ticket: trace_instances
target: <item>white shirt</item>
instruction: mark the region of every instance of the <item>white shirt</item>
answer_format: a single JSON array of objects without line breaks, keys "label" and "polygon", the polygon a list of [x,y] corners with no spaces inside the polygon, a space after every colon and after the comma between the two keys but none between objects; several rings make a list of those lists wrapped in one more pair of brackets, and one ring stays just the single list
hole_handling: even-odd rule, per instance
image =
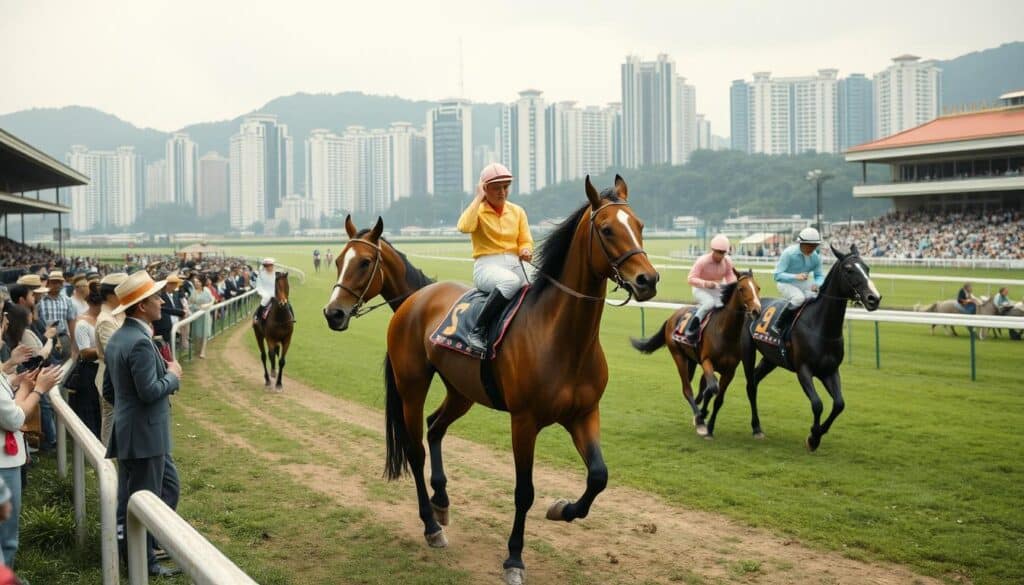
[{"label": "white shirt", "polygon": [[275,284],[276,276],[275,271],[260,270],[256,282],[256,289],[261,298],[261,306],[266,306],[275,295]]},{"label": "white shirt", "polygon": [[[25,464],[27,451],[22,432],[18,429],[24,424],[26,416],[24,410],[14,402],[15,392],[6,376],[0,372],[0,431],[11,431],[18,446],[18,453],[14,455],[8,455],[2,445],[0,445],[0,468],[10,468],[19,467]],[[6,432],[0,432],[0,439],[5,438]]]},{"label": "white shirt", "polygon": [[75,334],[75,342],[80,350],[97,347],[97,342],[95,325],[87,321],[81,319],[76,323]]}]

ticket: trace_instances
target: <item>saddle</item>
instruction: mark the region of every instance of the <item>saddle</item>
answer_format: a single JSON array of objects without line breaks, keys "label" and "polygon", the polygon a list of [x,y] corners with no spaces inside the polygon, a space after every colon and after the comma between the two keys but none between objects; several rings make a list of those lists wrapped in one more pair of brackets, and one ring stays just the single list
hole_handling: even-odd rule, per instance
[{"label": "saddle", "polygon": [[691,320],[696,318],[696,307],[689,307],[680,315],[675,324],[672,333],[672,340],[682,345],[693,347],[699,346],[704,331],[709,321],[711,315],[719,309],[714,309],[706,314],[699,327],[695,345],[691,345],[685,333]]},{"label": "saddle", "polygon": [[478,359],[494,359],[509,326],[518,311],[529,288],[528,286],[522,289],[517,298],[507,305],[504,311],[500,316],[495,326],[489,328],[488,348],[490,348],[489,355],[471,349],[468,342],[468,335],[475,327],[480,313],[489,295],[477,289],[468,291],[454,303],[430,337],[432,344]]},{"label": "saddle", "polygon": [[781,337],[774,334],[775,325],[788,303],[786,299],[763,299],[764,303],[760,317],[749,324],[751,336],[756,340],[768,345],[776,347],[783,347],[785,342],[789,339],[792,329],[799,319],[806,307],[818,299],[813,299],[803,304],[784,331],[781,332]]}]

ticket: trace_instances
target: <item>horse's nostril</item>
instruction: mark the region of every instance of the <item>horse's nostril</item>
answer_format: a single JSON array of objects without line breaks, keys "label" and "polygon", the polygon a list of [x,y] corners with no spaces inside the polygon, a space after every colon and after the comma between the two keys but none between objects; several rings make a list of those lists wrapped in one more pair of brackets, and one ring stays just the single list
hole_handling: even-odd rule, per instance
[{"label": "horse's nostril", "polygon": [[648,279],[646,275],[642,274],[641,274],[637,276],[636,281],[639,286],[644,287],[648,286]]}]

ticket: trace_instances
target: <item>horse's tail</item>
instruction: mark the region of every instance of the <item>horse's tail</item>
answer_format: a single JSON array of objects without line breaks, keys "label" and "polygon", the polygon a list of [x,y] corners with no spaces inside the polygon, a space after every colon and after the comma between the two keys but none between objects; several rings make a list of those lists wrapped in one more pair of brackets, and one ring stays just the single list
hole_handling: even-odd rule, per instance
[{"label": "horse's tail", "polygon": [[637,350],[643,353],[648,354],[652,353],[665,345],[665,338],[664,333],[665,329],[668,325],[668,320],[666,320],[653,336],[647,339],[643,339],[631,338],[630,340],[633,347]]},{"label": "horse's tail", "polygon": [[921,305],[915,305],[915,311],[926,312],[936,312],[937,310],[938,302],[933,302],[933,303],[923,308],[919,308]]},{"label": "horse's tail", "polygon": [[389,356],[386,355],[384,363],[386,395],[386,465],[384,474],[386,479],[391,480],[397,479],[410,470],[407,455],[407,448],[409,444],[408,432],[405,424],[403,402],[398,392],[393,369]]}]

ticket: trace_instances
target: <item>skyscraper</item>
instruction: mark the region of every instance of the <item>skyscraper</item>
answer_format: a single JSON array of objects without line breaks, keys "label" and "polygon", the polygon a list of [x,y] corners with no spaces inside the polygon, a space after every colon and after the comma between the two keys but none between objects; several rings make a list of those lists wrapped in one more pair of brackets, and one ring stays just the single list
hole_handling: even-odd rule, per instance
[{"label": "skyscraper", "polygon": [[230,206],[231,226],[236,229],[246,229],[255,222],[262,222],[271,217],[283,197],[291,193],[294,188],[292,146],[292,139],[288,134],[286,125],[277,123],[276,115],[256,115],[245,118],[238,133],[231,137],[230,168]]},{"label": "skyscraper", "polygon": [[343,211],[348,212],[354,211],[354,198],[351,192],[346,193],[344,182],[347,166],[349,174],[354,165],[351,160],[354,153],[340,137],[325,129],[313,129],[305,142],[306,152],[306,160],[305,181],[308,198],[314,201],[319,212],[329,217]]},{"label": "skyscraper", "polygon": [[545,149],[546,159],[545,164],[546,176],[545,183],[553,185],[563,181],[579,178],[582,172],[581,160],[582,132],[582,112],[573,101],[564,101],[548,105],[545,112]]},{"label": "skyscraper", "polygon": [[[834,153],[838,151],[838,134],[839,130],[837,69],[820,69],[816,75],[803,77],[772,78],[770,72],[756,72],[752,82],[734,81],[731,90],[731,115],[734,147],[742,147],[743,141],[741,134],[746,119],[747,139],[747,152],[770,154],[795,154],[809,151]],[[746,95],[747,112],[743,112],[744,94]]]},{"label": "skyscraper", "polygon": [[677,77],[676,107],[677,133],[675,140],[675,146],[672,152],[672,164],[682,164],[688,161],[691,153],[698,148],[696,102],[696,90],[694,86],[686,83],[685,77]]},{"label": "skyscraper", "polygon": [[712,141],[711,123],[706,118],[704,114],[696,114],[697,124],[697,149],[711,150],[715,148]]},{"label": "skyscraper", "polygon": [[850,74],[850,76],[839,81],[839,132],[840,150],[844,151],[851,147],[868,142],[874,139],[874,97],[873,82],[862,74]]},{"label": "skyscraper", "polygon": [[211,217],[228,211],[229,187],[229,160],[212,150],[199,159],[199,183],[196,208],[197,214],[201,217]]},{"label": "skyscraper", "polygon": [[520,92],[518,101],[502,106],[501,138],[502,146],[502,163],[508,167],[515,178],[511,187],[513,192],[522,194],[530,193],[543,188],[547,183],[547,140],[545,103],[540,90],[528,89]]},{"label": "skyscraper", "polygon": [[921,61],[919,57],[912,55],[902,55],[893,59],[893,64],[885,70],[874,75],[875,115],[875,129],[877,138],[882,138],[919,125],[938,117],[941,110],[941,70],[933,60]]},{"label": "skyscraper", "polygon": [[472,174],[472,111],[469,101],[457,99],[451,99],[441,102],[438,107],[427,112],[426,129],[427,187],[429,194],[445,194],[474,193],[476,179]]},{"label": "skyscraper", "polygon": [[623,125],[622,152],[622,165],[633,168],[647,165],[668,164],[682,164],[695,146],[695,87],[685,84],[685,78],[677,77],[674,60],[661,53],[654,62],[644,62],[635,56],[629,56],[621,67],[622,111]]},{"label": "skyscraper", "polygon": [[157,205],[168,203],[172,200],[168,197],[167,190],[168,186],[166,176],[166,160],[162,159],[161,160],[150,163],[145,166],[145,186],[143,204],[143,209],[149,209]]},{"label": "skyscraper", "polygon": [[196,143],[192,141],[187,133],[175,133],[166,141],[165,152],[167,192],[170,201],[178,205],[196,206],[196,192],[198,188],[198,149]]},{"label": "skyscraper", "polygon": [[390,156],[391,164],[391,192],[389,197],[391,202],[416,195],[424,195],[426,191],[426,139],[422,132],[417,131],[409,122],[396,122],[391,124],[389,131],[391,152]]},{"label": "skyscraper", "polygon": [[589,106],[582,111],[580,137],[579,172],[575,178],[603,173],[609,169],[614,163],[614,156],[616,124],[621,125],[621,111],[616,107],[612,106],[605,108],[594,106]]},{"label": "skyscraper", "polygon": [[122,146],[112,151],[92,151],[81,145],[74,145],[67,157],[68,165],[91,178],[90,184],[72,187],[70,198],[72,211],[71,228],[78,231],[130,226],[137,218],[142,189],[141,160],[134,152],[134,147]]},{"label": "skyscraper", "polygon": [[751,108],[750,99],[750,85],[743,80],[734,80],[730,88],[730,140],[732,149],[744,152],[751,152],[750,127],[750,121],[749,116]]}]

